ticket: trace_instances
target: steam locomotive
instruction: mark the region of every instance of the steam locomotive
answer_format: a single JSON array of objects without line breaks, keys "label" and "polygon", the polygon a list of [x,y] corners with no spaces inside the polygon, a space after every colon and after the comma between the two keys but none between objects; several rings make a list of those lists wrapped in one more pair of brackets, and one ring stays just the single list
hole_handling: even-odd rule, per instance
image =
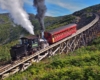
[{"label": "steam locomotive", "polygon": [[70,24],[65,26],[64,26],[54,29],[50,31],[45,31],[44,34],[44,38],[46,39],[42,39],[38,37],[40,36],[35,36],[35,35],[19,38],[21,39],[21,43],[19,44],[17,44],[11,47],[10,52],[11,57],[12,61],[13,61],[23,58],[25,56],[27,56],[33,54],[37,51],[46,47],[47,46],[51,45],[67,37],[71,35],[77,31],[77,24]]}]

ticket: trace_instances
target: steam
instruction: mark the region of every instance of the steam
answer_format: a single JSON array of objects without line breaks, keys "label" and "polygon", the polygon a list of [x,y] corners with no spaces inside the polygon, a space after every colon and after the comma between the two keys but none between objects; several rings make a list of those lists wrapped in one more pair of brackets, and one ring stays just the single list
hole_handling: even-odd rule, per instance
[{"label": "steam", "polygon": [[34,35],[33,27],[30,21],[29,20],[29,16],[28,15],[23,8],[23,0],[0,0],[0,7],[5,10],[8,10],[10,14],[12,19],[13,19],[16,24],[20,25],[27,30],[30,34]]},{"label": "steam", "polygon": [[45,0],[34,0],[33,2],[35,7],[37,8],[37,12],[36,17],[37,18],[39,22],[41,27],[41,31],[45,31],[44,23],[44,19],[45,13],[47,9],[45,5]]}]

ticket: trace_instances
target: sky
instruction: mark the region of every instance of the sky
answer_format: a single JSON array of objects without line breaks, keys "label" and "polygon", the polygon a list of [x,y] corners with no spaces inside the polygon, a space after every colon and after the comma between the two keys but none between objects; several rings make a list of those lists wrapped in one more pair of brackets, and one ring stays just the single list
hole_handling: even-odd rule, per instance
[{"label": "sky", "polygon": [[[47,10],[46,15],[48,16],[52,16],[56,17],[57,16],[61,16],[71,14],[74,12],[82,9],[93,5],[100,4],[100,0],[45,0],[45,3],[47,7]],[[25,11],[26,9],[26,12],[36,14],[36,10],[34,6],[33,8],[33,0],[23,0],[24,2],[24,6],[23,7]],[[0,13],[5,13],[8,11],[2,10],[0,7]]]}]

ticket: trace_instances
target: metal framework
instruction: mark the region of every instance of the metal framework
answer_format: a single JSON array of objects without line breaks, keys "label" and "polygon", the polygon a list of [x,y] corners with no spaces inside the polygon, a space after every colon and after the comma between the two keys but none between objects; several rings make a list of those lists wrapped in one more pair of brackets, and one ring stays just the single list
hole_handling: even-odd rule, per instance
[{"label": "metal framework", "polygon": [[48,46],[48,47],[37,52],[32,55],[26,57],[11,64],[7,64],[7,65],[1,67],[0,70],[0,76],[2,79],[9,76],[10,75],[15,74],[17,72],[26,70],[30,65],[32,65],[33,62],[38,62],[44,58],[48,56],[50,57],[56,54],[60,54],[64,53],[68,54],[66,53],[73,51],[78,48],[82,46],[85,46],[95,38],[97,33],[98,33],[99,29],[98,23],[99,19],[99,17],[100,16],[96,15],[95,19],[91,22],[82,28],[80,29],[74,34],[54,44],[50,46]]}]

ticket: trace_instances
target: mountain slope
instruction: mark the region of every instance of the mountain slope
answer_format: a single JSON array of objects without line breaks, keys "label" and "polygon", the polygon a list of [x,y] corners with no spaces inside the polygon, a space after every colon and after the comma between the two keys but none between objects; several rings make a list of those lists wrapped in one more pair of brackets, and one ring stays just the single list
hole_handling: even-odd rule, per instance
[{"label": "mountain slope", "polygon": [[[22,36],[27,35],[29,35],[29,33],[24,29],[18,25],[14,24],[8,16],[10,14],[0,14],[0,44],[4,44],[12,41],[17,39]],[[48,30],[52,29],[54,29],[50,26],[57,25],[61,26],[62,23],[64,25],[69,23],[73,20],[71,18],[70,20],[66,17],[72,18],[71,17],[69,14],[69,16],[57,17],[46,17],[45,20],[45,26]],[[29,14],[30,16],[30,20],[34,26],[34,30],[36,34],[39,33],[40,27],[39,23],[38,22],[36,18],[35,20],[35,16],[33,14]]]},{"label": "mountain slope", "polygon": [[[98,5],[94,5],[83,9],[79,11],[74,12],[73,15],[80,16],[84,13],[92,13],[90,12],[94,13],[98,13],[99,15],[100,11],[100,4],[96,4]],[[88,16],[88,15],[87,14],[87,16]]]},{"label": "mountain slope", "polygon": [[45,60],[40,62],[41,63],[33,63],[33,64],[30,68],[23,72],[19,73],[18,73],[14,75],[9,78],[5,79],[6,80],[99,80],[100,76],[100,66],[99,68],[100,64],[100,36],[99,38],[94,40],[91,45],[90,45],[86,47],[82,47],[79,49],[75,51],[70,53],[66,56],[66,54],[59,55],[59,54],[50,58],[46,59]]}]

